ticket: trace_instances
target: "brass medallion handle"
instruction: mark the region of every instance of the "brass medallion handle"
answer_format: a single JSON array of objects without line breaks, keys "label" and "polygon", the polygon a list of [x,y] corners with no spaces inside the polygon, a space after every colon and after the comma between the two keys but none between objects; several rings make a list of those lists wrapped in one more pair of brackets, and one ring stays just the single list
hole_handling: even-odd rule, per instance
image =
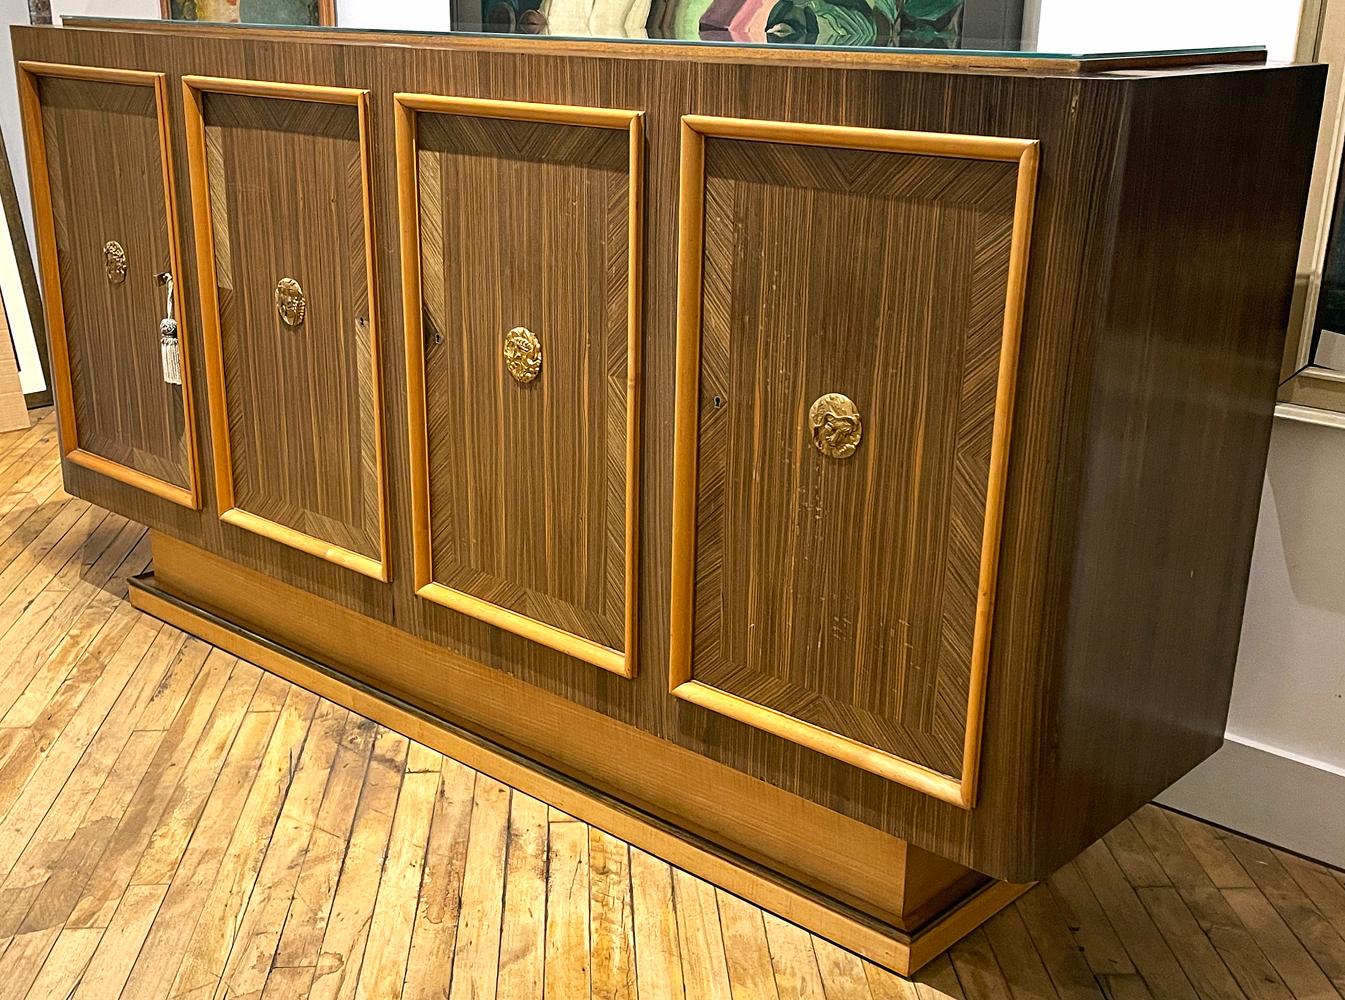
[{"label": "brass medallion handle", "polygon": [[121,244],[114,240],[108,240],[103,247],[103,258],[106,278],[110,284],[119,285],[124,282],[127,272],[127,260],[125,251]]},{"label": "brass medallion handle", "polygon": [[281,277],[275,286],[275,307],[282,321],[288,327],[298,327],[303,323],[306,312],[306,301],[303,289],[295,279],[288,277]]},{"label": "brass medallion handle", "polygon": [[839,393],[828,393],[815,400],[809,410],[808,419],[814,445],[822,454],[838,459],[850,458],[856,451],[862,436],[862,420],[855,404],[849,397]]},{"label": "brass medallion handle", "polygon": [[524,327],[515,327],[505,335],[503,347],[503,357],[507,369],[516,382],[523,384],[531,383],[539,376],[542,365],[542,348],[539,338],[531,331]]}]

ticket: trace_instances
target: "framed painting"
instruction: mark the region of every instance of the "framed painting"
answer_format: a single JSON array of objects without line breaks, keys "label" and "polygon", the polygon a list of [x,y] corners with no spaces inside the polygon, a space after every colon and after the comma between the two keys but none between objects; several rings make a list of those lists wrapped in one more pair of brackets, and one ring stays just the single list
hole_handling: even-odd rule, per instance
[{"label": "framed painting", "polygon": [[257,24],[321,25],[335,25],[335,0],[160,0],[161,16],[167,20],[213,22],[231,22]]},{"label": "framed painting", "polygon": [[[799,45],[905,47],[956,49],[964,45],[964,12],[968,0],[451,0],[452,23],[459,30],[525,34],[622,37]],[[974,25],[979,29],[1008,10],[1021,28],[1022,0],[981,0]]]},{"label": "framed painting", "polygon": [[1345,145],[1341,138],[1345,123],[1345,88],[1336,69],[1345,58],[1345,0],[1303,0],[1296,60],[1328,62],[1334,69],[1328,78],[1313,182],[1309,200],[1281,377],[1279,416],[1345,428]]}]

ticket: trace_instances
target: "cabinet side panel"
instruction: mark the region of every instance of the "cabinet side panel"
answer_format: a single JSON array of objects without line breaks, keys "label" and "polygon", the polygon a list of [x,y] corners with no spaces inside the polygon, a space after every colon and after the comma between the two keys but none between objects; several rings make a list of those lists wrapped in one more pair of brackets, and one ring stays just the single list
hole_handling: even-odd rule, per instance
[{"label": "cabinet side panel", "polygon": [[1237,647],[1320,102],[1323,73],[1321,67],[1291,67],[1246,74],[1204,74],[1136,86],[1107,305],[1094,363],[1071,592],[1055,706],[1055,751],[1046,760],[1038,843],[1040,869],[1057,867],[1215,751],[1222,741]]}]

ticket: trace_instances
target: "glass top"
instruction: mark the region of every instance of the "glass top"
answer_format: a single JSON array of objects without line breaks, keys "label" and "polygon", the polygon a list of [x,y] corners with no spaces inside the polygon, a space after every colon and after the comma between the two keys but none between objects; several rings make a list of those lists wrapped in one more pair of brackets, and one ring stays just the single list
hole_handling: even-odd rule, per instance
[{"label": "glass top", "polygon": [[[344,24],[329,25],[331,5],[311,0],[173,0],[168,6],[174,19],[216,25],[233,16],[235,27],[286,26],[300,30],[421,33],[486,36],[504,34],[537,40],[592,40],[883,51],[975,58],[1144,62],[1151,58],[1184,56],[1196,61],[1220,61],[1221,55],[1246,61],[1265,57],[1266,47],[1278,41],[1264,21],[1238,16],[1225,5],[1212,7],[1206,0],[1165,0],[1161,16],[1147,16],[1141,4],[1091,0],[867,0],[449,0],[437,6],[416,2],[349,3],[342,5]],[[91,26],[129,19],[80,18],[66,21]]]}]

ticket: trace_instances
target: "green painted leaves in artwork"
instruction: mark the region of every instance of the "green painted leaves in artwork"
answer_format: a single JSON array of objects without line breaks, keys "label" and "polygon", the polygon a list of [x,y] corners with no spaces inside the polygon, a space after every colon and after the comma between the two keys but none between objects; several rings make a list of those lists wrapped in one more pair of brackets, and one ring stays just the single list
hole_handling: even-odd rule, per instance
[{"label": "green painted leaves in artwork", "polygon": [[901,13],[903,18],[908,20],[939,21],[960,10],[964,5],[965,0],[907,0],[902,9]]},{"label": "green painted leaves in artwork", "polygon": [[963,0],[806,0],[777,0],[767,19],[766,36],[769,41],[797,44],[888,46],[954,48],[960,43]]}]

